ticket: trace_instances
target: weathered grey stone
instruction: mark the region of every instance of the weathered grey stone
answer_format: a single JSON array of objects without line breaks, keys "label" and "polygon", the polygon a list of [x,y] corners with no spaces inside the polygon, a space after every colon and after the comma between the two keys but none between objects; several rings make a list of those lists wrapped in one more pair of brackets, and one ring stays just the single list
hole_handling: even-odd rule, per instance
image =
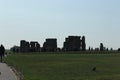
[{"label": "weathered grey stone", "polygon": [[86,49],[85,37],[84,35],[82,38],[82,51],[85,51]]},{"label": "weathered grey stone", "polygon": [[30,44],[30,51],[33,52],[40,52],[40,44],[39,43],[35,41],[31,41]]},{"label": "weathered grey stone", "polygon": [[30,43],[24,40],[21,40],[20,43],[20,51],[23,52],[39,52],[40,50],[40,44],[39,43],[35,41],[31,41]]},{"label": "weathered grey stone", "polygon": [[69,36],[69,37],[65,39],[64,45],[63,49],[66,51],[79,51],[81,46],[81,38],[80,40],[81,36]]},{"label": "weathered grey stone", "polygon": [[43,46],[43,50],[46,51],[57,51],[57,39],[51,38],[47,39],[46,38],[46,42],[44,42]]},{"label": "weathered grey stone", "polygon": [[20,51],[23,52],[29,52],[30,47],[29,42],[25,41],[26,40],[21,40],[20,43]]}]

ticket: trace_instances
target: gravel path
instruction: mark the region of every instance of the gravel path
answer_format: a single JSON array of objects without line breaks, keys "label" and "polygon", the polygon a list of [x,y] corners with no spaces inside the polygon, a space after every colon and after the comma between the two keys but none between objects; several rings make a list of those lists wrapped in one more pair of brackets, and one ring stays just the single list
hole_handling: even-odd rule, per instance
[{"label": "gravel path", "polygon": [[4,63],[0,63],[0,80],[18,80],[18,79],[14,72],[13,72],[11,68]]}]

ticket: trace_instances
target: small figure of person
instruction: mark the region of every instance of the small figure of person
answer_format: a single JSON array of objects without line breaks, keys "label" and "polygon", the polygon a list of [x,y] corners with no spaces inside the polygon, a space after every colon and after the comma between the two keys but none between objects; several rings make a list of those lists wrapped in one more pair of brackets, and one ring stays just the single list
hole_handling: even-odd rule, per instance
[{"label": "small figure of person", "polygon": [[5,49],[3,45],[1,45],[0,48],[0,52],[1,62],[3,62],[3,58],[5,53]]}]

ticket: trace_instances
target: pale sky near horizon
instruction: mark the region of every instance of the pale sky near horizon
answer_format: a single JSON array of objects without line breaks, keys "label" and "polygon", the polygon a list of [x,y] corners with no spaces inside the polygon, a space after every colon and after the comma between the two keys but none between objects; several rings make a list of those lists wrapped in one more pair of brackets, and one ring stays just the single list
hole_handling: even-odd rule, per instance
[{"label": "pale sky near horizon", "polygon": [[94,48],[95,47],[99,47],[99,44],[102,43],[107,47],[110,48],[112,47],[116,49],[120,46],[120,36],[119,38],[120,30],[120,0],[0,0],[0,44],[3,44],[6,48],[10,48],[14,45],[18,45],[19,47],[20,41],[21,40],[34,41],[38,41],[41,45],[42,46],[46,38],[57,38],[58,46],[58,47],[62,47],[66,37],[70,35],[81,36],[86,36],[86,42],[87,48],[90,46]]}]

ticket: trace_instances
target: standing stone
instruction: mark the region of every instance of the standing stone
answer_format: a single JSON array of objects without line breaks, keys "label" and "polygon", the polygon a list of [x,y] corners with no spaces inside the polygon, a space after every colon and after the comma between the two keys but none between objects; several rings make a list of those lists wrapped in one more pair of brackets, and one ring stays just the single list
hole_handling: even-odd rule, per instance
[{"label": "standing stone", "polygon": [[30,44],[30,51],[33,52],[40,52],[40,44],[39,43],[35,41],[31,41]]},{"label": "standing stone", "polygon": [[46,39],[46,43],[45,41],[43,45],[43,50],[46,51],[53,51],[51,52],[57,51],[57,39],[51,38],[50,39]]},{"label": "standing stone", "polygon": [[86,49],[85,37],[84,35],[82,38],[82,51],[85,51]]},{"label": "standing stone", "polygon": [[31,52],[35,52],[35,42],[31,41],[30,44],[30,50]]},{"label": "standing stone", "polygon": [[37,41],[36,46],[36,51],[39,52],[40,52],[40,45]]},{"label": "standing stone", "polygon": [[25,41],[26,40],[21,40],[20,43],[20,51],[23,52],[29,52],[30,47],[29,42]]},{"label": "standing stone", "polygon": [[100,51],[103,51],[104,49],[103,43],[100,43]]},{"label": "standing stone", "polygon": [[81,46],[81,42],[80,38],[82,37],[79,36],[68,36],[68,38],[66,38],[64,44],[64,48],[63,46],[64,51],[79,51]]}]

